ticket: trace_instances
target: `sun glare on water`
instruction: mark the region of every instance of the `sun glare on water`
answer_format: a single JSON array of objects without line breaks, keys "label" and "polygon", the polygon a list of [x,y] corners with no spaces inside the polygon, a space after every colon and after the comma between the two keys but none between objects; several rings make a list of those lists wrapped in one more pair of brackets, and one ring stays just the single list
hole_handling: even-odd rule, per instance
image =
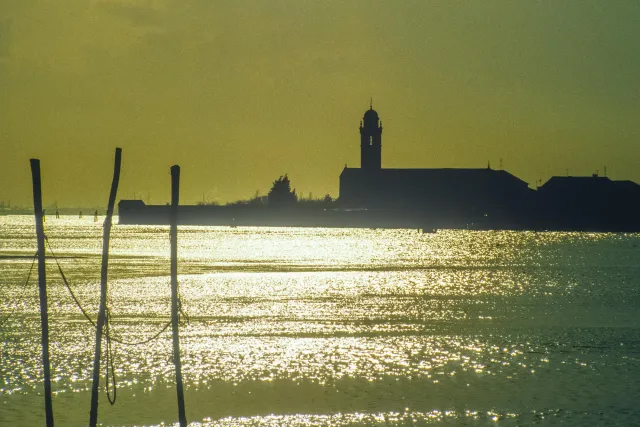
[{"label": "sun glare on water", "polygon": [[[188,420],[204,426],[423,425],[458,423],[524,425],[554,418],[576,425],[596,419],[589,402],[602,402],[602,391],[613,386],[625,391],[627,372],[640,370],[624,350],[637,344],[637,312],[638,290],[628,278],[637,276],[637,235],[447,231],[423,234],[413,230],[391,230],[179,227],[179,289],[183,311],[180,335]],[[0,418],[28,426],[42,421],[39,316],[35,280],[27,289],[22,287],[34,250],[32,218],[0,218],[0,276],[2,280],[0,314],[16,311],[1,329]],[[112,233],[108,300],[113,334],[131,343],[153,337],[170,318],[169,228],[157,226],[115,226]],[[119,401],[111,407],[100,397],[100,420],[106,425],[171,425],[177,418],[170,328],[149,342],[132,346],[116,344],[113,352]],[[85,425],[91,384],[94,331],[78,311],[50,258],[48,270],[55,417],[63,425]],[[100,222],[68,218],[46,223],[48,237],[78,299],[92,316],[97,312],[102,228]],[[623,411],[635,393],[607,403]]]}]

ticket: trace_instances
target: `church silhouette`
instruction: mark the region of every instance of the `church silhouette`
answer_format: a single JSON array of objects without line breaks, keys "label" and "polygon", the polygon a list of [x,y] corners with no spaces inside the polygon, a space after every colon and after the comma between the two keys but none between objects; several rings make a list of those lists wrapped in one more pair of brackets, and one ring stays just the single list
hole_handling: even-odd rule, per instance
[{"label": "church silhouette", "polygon": [[485,168],[446,168],[400,169],[382,168],[382,124],[378,114],[371,104],[360,123],[360,136],[361,168],[344,168],[340,176],[340,206],[346,209],[384,210],[418,214],[428,223],[438,228],[561,230],[608,231],[640,231],[640,185],[628,180],[619,181],[599,176],[555,176],[534,191],[527,183],[507,171],[492,169],[489,165]]},{"label": "church silhouette", "polygon": [[456,168],[394,169],[381,167],[382,153],[382,134],[383,128],[378,114],[371,104],[360,124],[360,142],[361,168],[344,168],[340,176],[340,203],[343,208],[389,209],[405,211],[420,211],[438,228],[456,228],[484,224],[493,224],[498,222],[504,227],[520,228],[523,216],[531,206],[535,191],[529,188],[528,183],[505,171],[488,168]]}]

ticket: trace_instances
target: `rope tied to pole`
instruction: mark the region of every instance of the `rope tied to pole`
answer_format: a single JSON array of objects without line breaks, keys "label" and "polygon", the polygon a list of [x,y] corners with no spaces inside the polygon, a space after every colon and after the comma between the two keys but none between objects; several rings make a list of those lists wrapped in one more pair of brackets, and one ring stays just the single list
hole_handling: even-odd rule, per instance
[{"label": "rope tied to pole", "polygon": [[[105,383],[107,399],[111,405],[115,404],[117,396],[117,381],[115,369],[115,347],[112,343],[117,343],[128,346],[136,346],[146,344],[156,339],[171,326],[171,319],[157,332],[148,338],[138,341],[128,341],[114,336],[111,330],[112,322],[112,317],[109,308],[106,307],[105,314],[104,333],[103,337],[106,342],[107,351],[105,353],[106,357],[105,370]],[[97,328],[97,324],[89,315],[73,291],[59,261],[52,248],[47,236],[45,234],[45,241],[55,262],[63,282],[73,300],[87,321],[91,324],[93,328]]]},{"label": "rope tied to pole", "polygon": [[[173,324],[173,320],[169,320],[157,333],[146,339],[139,341],[129,341],[116,337],[111,330],[112,324],[112,317],[109,308],[109,303],[105,300],[105,321],[101,328],[104,332],[103,337],[106,341],[107,350],[105,353],[105,385],[108,402],[112,405],[115,404],[117,396],[117,381],[115,369],[115,347],[113,343],[119,343],[123,345],[140,345],[148,343],[156,339]],[[97,322],[92,319],[75,294],[67,278],[47,236],[43,234],[44,240],[55,262],[63,282],[73,300],[85,318],[94,328],[98,328]],[[183,308],[182,299],[177,288],[177,278],[173,278],[176,282],[176,311],[177,323],[182,323],[182,316],[187,324],[191,320]],[[181,417],[184,417],[184,409],[182,409]],[[109,299],[107,293],[106,298]]]},{"label": "rope tied to pole", "polygon": [[[120,174],[122,149],[117,147],[115,151],[114,171],[108,203],[106,216],[103,228],[103,240],[101,270],[100,281],[100,299],[95,331],[96,336],[92,376],[92,380],[89,421],[90,427],[97,427],[98,405],[100,370],[100,366],[102,351],[101,347],[105,329],[108,330],[107,313],[107,294],[109,246],[111,226],[111,218],[113,215]],[[114,378],[114,396],[113,400],[115,403],[115,375]],[[111,399],[107,388],[107,394],[111,403]],[[97,210],[94,219],[97,222]],[[107,358],[111,350],[107,349]],[[110,380],[106,377],[106,384]],[[107,361],[107,370],[110,363]],[[109,338],[108,345],[111,342]]]},{"label": "rope tied to pole", "polygon": [[[45,240],[57,266],[64,284],[76,305],[79,309],[87,321],[95,328],[98,327],[96,323],[89,315],[86,310],[82,305],[73,291],[67,278],[60,264],[58,259],[53,251],[51,246],[47,237],[45,235]],[[171,320],[169,320],[160,330],[148,338],[138,341],[129,341],[112,334],[110,330],[106,332],[110,340],[119,344],[130,346],[134,346],[146,344],[156,339],[171,326]],[[108,319],[111,319],[110,315]]]}]

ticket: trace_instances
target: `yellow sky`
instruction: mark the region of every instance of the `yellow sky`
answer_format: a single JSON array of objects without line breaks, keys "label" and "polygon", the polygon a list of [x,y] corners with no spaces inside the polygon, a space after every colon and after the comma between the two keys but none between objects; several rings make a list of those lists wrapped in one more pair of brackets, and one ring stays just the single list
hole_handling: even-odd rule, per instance
[{"label": "yellow sky", "polygon": [[273,179],[287,172],[298,193],[338,196],[338,176],[344,165],[359,167],[359,122],[371,96],[383,122],[383,167],[485,167],[488,160],[530,183],[556,175],[585,175],[607,166],[609,177],[640,180],[640,2],[629,0],[614,1],[428,1],[192,0],[0,0],[0,201],[31,205],[30,157],[42,159],[45,206],[56,201],[62,206],[105,206],[108,197],[115,146],[123,147],[123,166],[119,198],[131,198],[135,194],[154,203],[167,203],[170,191],[169,166],[179,164],[182,169],[181,201],[187,203],[216,200],[222,202],[267,192]]}]

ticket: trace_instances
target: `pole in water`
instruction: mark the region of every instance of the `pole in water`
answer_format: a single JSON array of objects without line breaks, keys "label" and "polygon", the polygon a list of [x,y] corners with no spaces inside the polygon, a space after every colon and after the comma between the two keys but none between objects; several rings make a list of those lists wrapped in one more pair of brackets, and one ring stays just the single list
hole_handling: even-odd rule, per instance
[{"label": "pole in water", "polygon": [[51,375],[50,371],[49,348],[48,325],[48,309],[46,285],[45,244],[44,240],[42,198],[41,184],[40,163],[39,159],[30,159],[33,185],[34,211],[38,253],[38,274],[40,305],[41,322],[42,328],[42,353],[44,380],[45,414],[47,427],[54,427],[52,404]]},{"label": "pole in water", "polygon": [[[114,171],[106,216],[103,231],[103,247],[100,285],[101,289],[99,309],[96,326],[96,344],[94,358],[93,375],[90,416],[90,426],[94,427],[97,425],[99,385],[101,346],[102,341],[103,329],[105,323],[106,313],[107,282],[110,233],[112,224],[112,219],[117,191],[119,181],[121,162],[121,148],[116,148],[114,167]],[[97,210],[95,218],[97,221]]]},{"label": "pole in water", "polygon": [[173,341],[173,357],[175,365],[176,375],[176,383],[178,406],[179,423],[180,427],[186,427],[187,425],[181,369],[180,348],[179,344],[178,305],[177,257],[177,223],[179,196],[180,166],[174,164],[171,168],[172,189],[171,196],[170,227],[171,265],[171,297],[172,301],[171,310]]}]

